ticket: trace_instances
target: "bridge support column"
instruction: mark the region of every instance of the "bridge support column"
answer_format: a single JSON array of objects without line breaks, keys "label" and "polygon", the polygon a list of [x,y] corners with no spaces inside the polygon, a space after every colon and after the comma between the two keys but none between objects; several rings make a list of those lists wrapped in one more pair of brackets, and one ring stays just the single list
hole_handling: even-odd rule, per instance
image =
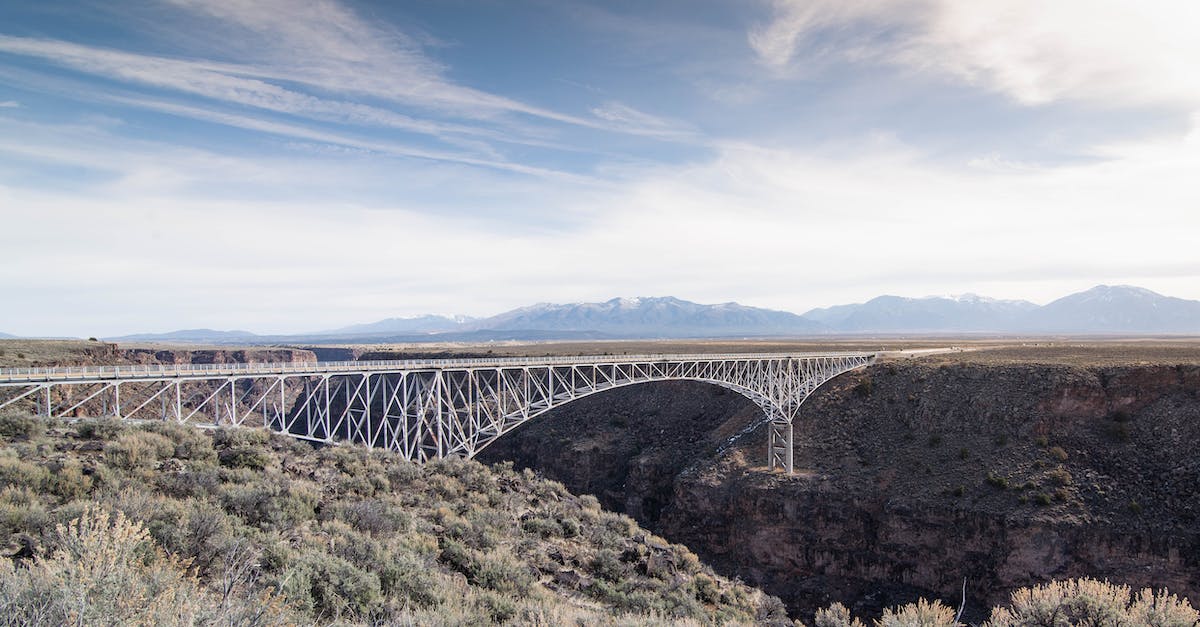
[{"label": "bridge support column", "polygon": [[793,427],[791,422],[780,419],[770,420],[769,427],[768,456],[768,465],[771,470],[782,468],[788,474],[793,474]]}]

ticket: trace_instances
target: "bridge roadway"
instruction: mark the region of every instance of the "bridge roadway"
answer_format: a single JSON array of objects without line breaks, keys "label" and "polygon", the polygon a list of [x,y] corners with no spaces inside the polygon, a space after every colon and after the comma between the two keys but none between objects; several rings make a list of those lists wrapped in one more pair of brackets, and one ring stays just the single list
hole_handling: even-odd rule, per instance
[{"label": "bridge roadway", "polygon": [[0,409],[22,402],[42,415],[59,417],[110,416],[121,419],[173,420],[202,426],[255,425],[302,439],[326,442],[345,440],[396,450],[416,462],[453,455],[470,457],[511,429],[559,405],[608,389],[652,381],[697,380],[728,388],[748,397],[764,410],[763,422],[769,423],[768,466],[792,470],[792,421],[801,403],[819,386],[842,373],[874,363],[875,353],[829,352],[825,353],[771,353],[614,355],[423,360],[54,367],[0,370]]}]

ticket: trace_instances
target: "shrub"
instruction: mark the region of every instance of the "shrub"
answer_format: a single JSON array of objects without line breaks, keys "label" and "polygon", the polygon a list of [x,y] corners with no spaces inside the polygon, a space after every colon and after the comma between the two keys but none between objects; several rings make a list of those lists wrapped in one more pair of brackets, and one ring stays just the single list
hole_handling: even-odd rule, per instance
[{"label": "shrub", "polygon": [[861,620],[852,617],[848,609],[840,603],[835,603],[827,608],[817,610],[814,619],[814,627],[865,627]]},{"label": "shrub", "polygon": [[222,466],[235,469],[242,468],[259,471],[263,470],[269,466],[274,466],[278,462],[270,451],[260,448],[251,446],[240,446],[218,452],[218,458]]},{"label": "shrub", "polygon": [[130,430],[124,432],[113,441],[108,443],[104,449],[106,461],[113,467],[125,470],[133,470],[141,468],[151,468],[161,459],[168,458],[174,454],[175,446],[168,438],[159,434],[140,430]]},{"label": "shrub", "polygon": [[306,483],[298,481],[288,481],[283,484],[262,482],[248,485],[230,486],[223,495],[223,501],[227,511],[240,517],[248,524],[265,528],[281,529],[293,526],[301,522],[315,518],[315,510],[319,497],[319,491]]},{"label": "shrub", "polygon": [[193,426],[171,421],[159,421],[141,425],[141,429],[165,436],[173,442],[175,447],[173,454],[174,458],[202,462],[211,462],[216,460],[217,456],[213,446],[213,438],[206,432]]},{"label": "shrub", "polygon": [[563,528],[557,521],[552,518],[539,516],[530,516],[521,521],[521,527],[525,532],[545,538],[548,538],[562,535]]},{"label": "shrub", "polygon": [[412,517],[406,511],[391,507],[384,501],[372,499],[368,499],[339,504],[335,510],[336,519],[345,521],[359,531],[379,536],[391,535],[401,530],[406,530],[410,528],[412,523]]},{"label": "shrub", "polygon": [[382,593],[378,577],[359,568],[346,560],[320,552],[304,553],[292,568],[285,580],[283,591],[285,597],[309,607],[315,615],[327,621],[349,618],[362,620],[382,601]]},{"label": "shrub", "polygon": [[267,449],[269,445],[269,433],[262,429],[243,427],[229,427],[213,430],[212,435],[212,445],[218,449],[226,449],[242,447],[251,447]]},{"label": "shrub", "polygon": [[597,577],[612,582],[619,582],[625,573],[626,569],[619,556],[616,552],[610,549],[600,549],[592,558],[587,565],[590,572]]},{"label": "shrub", "polygon": [[125,423],[119,420],[109,418],[86,419],[77,423],[76,428],[77,435],[82,438],[108,441],[114,439],[127,428]]},{"label": "shrub", "polygon": [[1070,472],[1061,467],[1048,472],[1046,476],[1056,485],[1061,486],[1068,486],[1073,484],[1073,478]]},{"label": "shrub", "polygon": [[30,440],[41,436],[45,431],[45,421],[22,412],[6,411],[0,414],[0,437],[10,441],[15,440]]},{"label": "shrub", "polygon": [[991,485],[1001,490],[1006,490],[1009,488],[1010,484],[1009,480],[1005,477],[997,475],[993,472],[989,471],[986,477],[986,482]]},{"label": "shrub", "polygon": [[707,603],[716,603],[720,598],[720,590],[716,581],[712,578],[703,573],[696,575],[692,582],[696,592],[696,597],[700,600]]},{"label": "shrub", "polygon": [[1028,625],[1122,625],[1186,626],[1195,625],[1200,616],[1186,601],[1166,592],[1145,589],[1132,596],[1129,587],[1088,579],[1079,579],[1050,583],[1016,591],[1012,594],[1009,607],[995,608],[988,627],[1014,627]]},{"label": "shrub", "polygon": [[405,604],[420,607],[431,607],[443,601],[443,584],[432,574],[433,565],[415,554],[407,551],[401,551],[390,555],[387,568],[380,576],[383,593],[398,599]]},{"label": "shrub", "polygon": [[295,621],[281,604],[268,597],[244,600],[214,598],[179,562],[154,545],[144,527],[118,513],[114,516],[101,508],[89,506],[80,517],[58,526],[53,538],[54,551],[49,558],[37,560],[28,566],[17,567],[7,560],[0,560],[0,606],[5,609],[4,620],[10,624],[35,625],[84,624],[178,624],[245,623],[245,618],[254,617],[257,624],[280,624]]},{"label": "shrub", "polygon": [[24,487],[37,492],[43,491],[50,480],[50,474],[47,469],[39,465],[22,460],[10,454],[2,454],[0,458],[0,488],[7,486]]},{"label": "shrub", "polygon": [[23,486],[9,486],[0,490],[0,539],[7,540],[12,533],[25,533],[37,537],[48,526],[50,518],[44,506],[39,499],[37,492]]},{"label": "shrub", "polygon": [[68,501],[85,498],[93,489],[93,479],[84,473],[83,467],[77,460],[68,459],[62,462],[54,462],[49,465],[50,476],[48,484],[49,490],[64,501]]},{"label": "shrub", "polygon": [[1047,450],[1049,455],[1055,459],[1060,462],[1065,462],[1069,457],[1066,451],[1060,446],[1054,446]]},{"label": "shrub", "polygon": [[952,627],[956,625],[954,611],[936,600],[931,602],[921,599],[916,603],[893,609],[885,609],[883,615],[876,622],[877,627]]}]

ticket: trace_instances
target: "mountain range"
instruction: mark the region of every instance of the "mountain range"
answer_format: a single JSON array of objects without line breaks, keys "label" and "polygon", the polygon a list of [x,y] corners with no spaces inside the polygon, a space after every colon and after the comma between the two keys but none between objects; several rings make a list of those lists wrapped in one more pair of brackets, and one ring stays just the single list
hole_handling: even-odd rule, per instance
[{"label": "mountain range", "polygon": [[1040,306],[1024,300],[998,300],[975,295],[914,298],[886,295],[865,302],[810,310],[803,315],[730,303],[705,305],[670,297],[616,298],[599,303],[535,304],[485,318],[428,315],[409,318],[391,318],[324,331],[293,335],[259,335],[246,331],[184,330],[158,334],[138,334],[106,339],[121,341],[159,341],[233,344],[268,343],[384,343],[446,341],[475,342],[517,340],[724,337],[790,337],[868,334],[939,334],[966,333],[993,334],[1200,334],[1200,301],[1169,297],[1138,287],[1101,285]]}]

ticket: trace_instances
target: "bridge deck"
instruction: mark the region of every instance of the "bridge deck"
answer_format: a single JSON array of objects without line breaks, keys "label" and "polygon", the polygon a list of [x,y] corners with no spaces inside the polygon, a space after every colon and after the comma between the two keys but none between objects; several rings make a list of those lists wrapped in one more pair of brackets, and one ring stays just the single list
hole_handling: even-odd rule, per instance
[{"label": "bridge deck", "polygon": [[358,372],[386,372],[463,369],[620,364],[624,363],[738,361],[772,359],[800,359],[872,356],[872,352],[815,352],[811,353],[746,353],[602,355],[550,357],[523,357],[352,361],[209,364],[169,364],[102,366],[70,366],[0,369],[0,384],[24,384],[28,383],[102,381],[110,380],[239,376],[323,374]]}]

